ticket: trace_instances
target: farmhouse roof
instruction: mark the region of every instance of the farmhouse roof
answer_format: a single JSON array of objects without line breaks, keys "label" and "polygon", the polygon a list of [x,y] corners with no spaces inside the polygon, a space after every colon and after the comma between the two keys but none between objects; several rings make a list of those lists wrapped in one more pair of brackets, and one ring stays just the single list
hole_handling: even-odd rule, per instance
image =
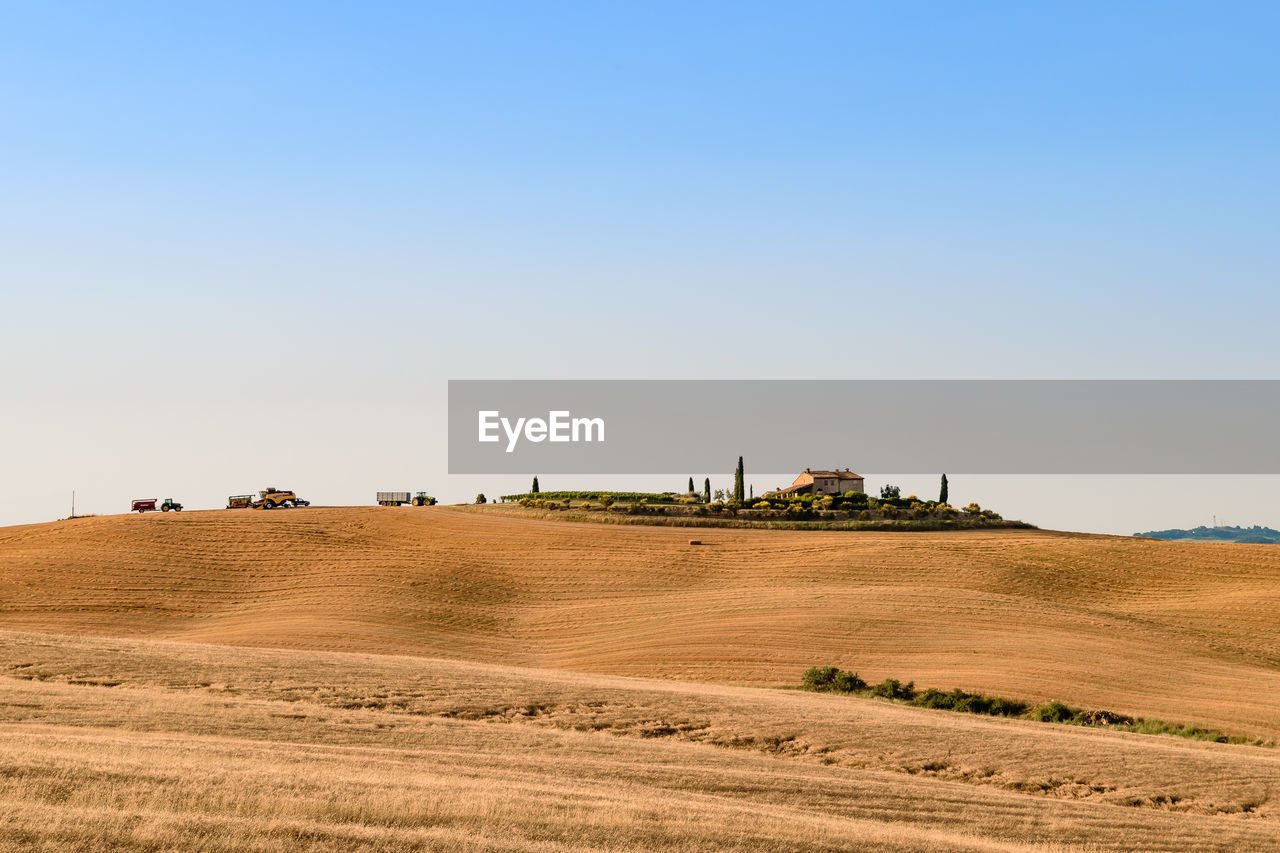
[{"label": "farmhouse roof", "polygon": [[816,470],[806,469],[806,473],[813,475],[815,477],[837,478],[844,479],[865,479],[860,475],[855,473],[846,468],[842,471],[838,470]]}]

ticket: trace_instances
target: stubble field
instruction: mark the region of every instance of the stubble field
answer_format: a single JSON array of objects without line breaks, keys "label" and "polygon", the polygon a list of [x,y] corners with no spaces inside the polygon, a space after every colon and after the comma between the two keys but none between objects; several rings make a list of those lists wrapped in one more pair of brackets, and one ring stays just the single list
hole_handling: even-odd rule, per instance
[{"label": "stubble field", "polygon": [[0,849],[526,849],[530,850],[753,849],[1276,849],[1280,830],[1272,797],[1280,780],[1280,751],[909,708],[878,701],[780,690],[814,663],[1024,699],[1064,701],[1275,740],[1280,731],[1280,553],[1265,546],[1196,545],[1031,531],[908,534],[699,530],[704,546],[689,546],[689,531],[549,522],[466,509],[313,508],[304,510],[90,518],[0,531]]}]

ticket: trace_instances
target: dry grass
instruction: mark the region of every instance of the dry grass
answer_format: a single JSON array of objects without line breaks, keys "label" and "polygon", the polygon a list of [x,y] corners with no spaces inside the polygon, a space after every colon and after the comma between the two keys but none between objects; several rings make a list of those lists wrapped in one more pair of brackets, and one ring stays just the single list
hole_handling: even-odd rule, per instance
[{"label": "dry grass", "polygon": [[1280,783],[1280,756],[1272,750],[948,714],[865,700],[788,691],[633,679],[418,658],[254,649],[0,632],[0,851],[35,850],[683,850],[1277,850],[1280,808],[1270,799]]},{"label": "dry grass", "polygon": [[1033,701],[1058,700],[1274,740],[1280,731],[1280,549],[1022,531],[863,533],[712,530],[690,547],[687,530],[549,522],[470,508],[313,508],[271,513],[213,512],[75,519],[0,531],[0,853],[21,850],[534,850],[1280,850],[1280,750],[954,714],[870,700],[763,688],[793,684],[814,663]]},{"label": "dry grass", "polygon": [[106,517],[0,529],[0,628],[137,636],[243,645],[414,654],[616,674],[742,684],[793,685],[811,664],[839,664],[875,681],[886,676],[1038,702],[1056,698],[1074,705],[1217,728],[1236,734],[1274,740],[1280,721],[1280,549],[1269,546],[1181,543],[1035,531],[894,534],[733,530],[708,533],[696,548],[681,529],[617,527],[513,518],[478,509],[371,508],[221,511]]}]

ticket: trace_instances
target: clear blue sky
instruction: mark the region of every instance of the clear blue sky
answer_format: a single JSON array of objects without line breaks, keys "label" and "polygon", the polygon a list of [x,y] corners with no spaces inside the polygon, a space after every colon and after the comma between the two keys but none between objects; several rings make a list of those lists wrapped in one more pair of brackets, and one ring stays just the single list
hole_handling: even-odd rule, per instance
[{"label": "clear blue sky", "polygon": [[[1244,377],[1275,378],[1280,162],[1280,6],[1258,3],[891,4],[121,3],[11,4],[0,28],[0,309],[2,525],[63,516],[73,487],[84,511],[115,512],[133,496],[170,494],[203,507],[277,481],[328,502],[368,502],[376,488],[427,488],[453,501],[526,484],[445,475],[442,405],[447,378],[494,377]],[[1210,510],[1241,523],[1280,523],[1272,480],[1076,483],[1055,499],[1016,477],[965,494],[1042,524],[1114,531],[1207,521]],[[813,333],[838,335],[841,347],[803,343]],[[859,467],[854,447],[847,458],[813,464]]]}]

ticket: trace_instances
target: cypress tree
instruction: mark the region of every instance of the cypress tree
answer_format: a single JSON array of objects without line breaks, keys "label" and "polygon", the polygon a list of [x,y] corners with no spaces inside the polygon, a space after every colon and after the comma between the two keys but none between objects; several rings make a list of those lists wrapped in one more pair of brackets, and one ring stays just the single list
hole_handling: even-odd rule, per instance
[{"label": "cypress tree", "polygon": [[740,503],[744,502],[746,495],[744,477],[744,470],[743,457],[740,456],[735,474],[734,489],[734,499]]},{"label": "cypress tree", "polygon": [[711,503],[712,493],[709,477],[704,480],[704,503]]},{"label": "cypress tree", "polygon": [[540,493],[540,488],[538,478],[535,474],[532,482],[531,493],[536,494]]},{"label": "cypress tree", "polygon": [[688,482],[688,491],[687,489],[688,494],[695,494],[694,480],[690,475]]},{"label": "cypress tree", "polygon": [[943,504],[947,504],[949,495],[947,474],[943,473],[941,477],[941,481],[939,503]]}]

